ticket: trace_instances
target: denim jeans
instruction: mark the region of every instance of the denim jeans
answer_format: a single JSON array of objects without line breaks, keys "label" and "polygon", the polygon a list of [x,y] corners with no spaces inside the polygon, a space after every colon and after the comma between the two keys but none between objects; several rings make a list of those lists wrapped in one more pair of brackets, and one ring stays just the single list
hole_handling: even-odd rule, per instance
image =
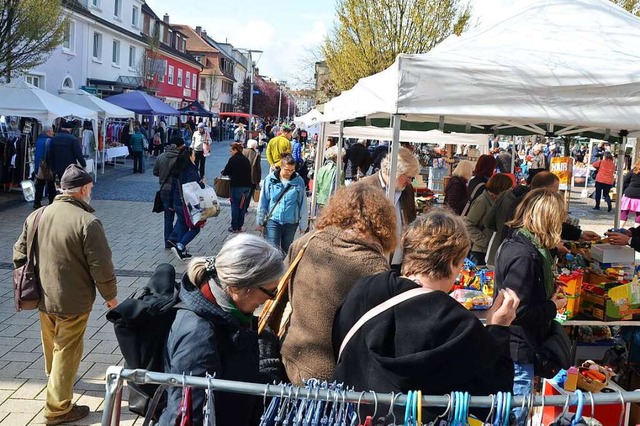
[{"label": "denim jeans", "polygon": [[286,254],[295,237],[296,229],[298,228],[298,224],[281,224],[277,223],[270,219],[266,227],[266,239],[273,245],[278,248],[280,248]]},{"label": "denim jeans", "polygon": [[200,227],[195,227],[191,229],[188,228],[184,214],[182,205],[174,205],[175,212],[177,219],[174,227],[169,239],[179,244],[185,248],[198,234],[200,231]]},{"label": "denim jeans", "polygon": [[[514,363],[514,376],[513,395],[517,395],[524,396],[533,393],[534,369],[534,364],[522,364]],[[517,424],[526,424],[526,416],[528,413],[522,411],[519,407],[513,410],[517,420]]]},{"label": "denim jeans", "polygon": [[250,197],[251,187],[231,187],[231,228],[234,230],[241,230],[244,224],[247,207],[250,201]]},{"label": "denim jeans", "polygon": [[144,171],[144,158],[143,151],[134,151],[132,152],[133,158],[133,169],[134,173],[137,172],[143,173]]},{"label": "denim jeans", "polygon": [[167,248],[171,247],[167,245],[167,240],[169,240],[172,233],[174,229],[174,220],[176,215],[172,205],[172,201],[170,196],[161,197],[163,203],[164,215],[164,239],[165,247]]}]

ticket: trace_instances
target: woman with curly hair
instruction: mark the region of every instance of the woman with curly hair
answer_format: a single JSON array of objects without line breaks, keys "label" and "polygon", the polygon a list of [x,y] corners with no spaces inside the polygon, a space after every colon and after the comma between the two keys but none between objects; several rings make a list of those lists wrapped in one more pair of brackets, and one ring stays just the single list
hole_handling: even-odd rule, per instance
[{"label": "woman with curly hair", "polygon": [[308,245],[290,283],[287,297],[290,303],[291,313],[288,329],[283,337],[281,354],[289,379],[294,383],[300,385],[304,379],[317,378],[321,380],[331,380],[335,365],[331,337],[334,314],[348,292],[359,279],[389,269],[389,256],[396,246],[396,211],[382,190],[367,185],[357,184],[338,190],[325,206],[316,224],[316,231],[306,235],[293,243],[287,257],[288,264],[296,257],[304,245]]}]

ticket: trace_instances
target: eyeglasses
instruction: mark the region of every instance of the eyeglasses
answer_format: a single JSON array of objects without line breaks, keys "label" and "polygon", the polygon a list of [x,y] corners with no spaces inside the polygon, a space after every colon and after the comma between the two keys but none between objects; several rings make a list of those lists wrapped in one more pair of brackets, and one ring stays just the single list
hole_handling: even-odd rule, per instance
[{"label": "eyeglasses", "polygon": [[257,288],[269,298],[267,299],[274,300],[277,296],[277,290],[269,290],[261,286]]},{"label": "eyeglasses", "polygon": [[406,181],[411,182],[415,179],[415,177],[404,174],[401,175]]}]

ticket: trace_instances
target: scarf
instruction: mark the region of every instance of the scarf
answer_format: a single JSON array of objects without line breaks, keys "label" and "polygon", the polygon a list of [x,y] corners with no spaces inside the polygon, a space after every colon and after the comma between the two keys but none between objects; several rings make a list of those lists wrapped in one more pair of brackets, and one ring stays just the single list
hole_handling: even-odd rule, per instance
[{"label": "scarf", "polygon": [[549,299],[553,296],[555,289],[555,279],[552,266],[553,264],[552,256],[549,250],[541,244],[536,236],[524,227],[519,230],[519,233],[533,244],[540,254],[543,265],[543,272],[544,282],[547,299]]},{"label": "scarf", "polygon": [[217,283],[214,278],[208,281],[208,284],[202,287],[202,292],[205,298],[211,302],[216,304],[225,311],[230,313],[243,325],[250,325],[253,320],[253,315],[242,313],[229,296]]}]

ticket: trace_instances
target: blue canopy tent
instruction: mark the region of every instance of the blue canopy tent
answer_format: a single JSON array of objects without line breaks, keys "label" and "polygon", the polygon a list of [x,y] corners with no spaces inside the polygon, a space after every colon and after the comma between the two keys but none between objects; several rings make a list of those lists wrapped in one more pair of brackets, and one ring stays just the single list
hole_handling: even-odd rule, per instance
[{"label": "blue canopy tent", "polygon": [[145,115],[169,115],[176,116],[181,114],[178,110],[165,103],[160,99],[141,91],[134,91],[125,93],[108,97],[104,99],[106,101],[138,114]]},{"label": "blue canopy tent", "polygon": [[210,111],[206,110],[198,101],[193,101],[192,103],[182,108],[178,109],[181,115],[195,116],[199,116],[212,118],[215,114]]}]

